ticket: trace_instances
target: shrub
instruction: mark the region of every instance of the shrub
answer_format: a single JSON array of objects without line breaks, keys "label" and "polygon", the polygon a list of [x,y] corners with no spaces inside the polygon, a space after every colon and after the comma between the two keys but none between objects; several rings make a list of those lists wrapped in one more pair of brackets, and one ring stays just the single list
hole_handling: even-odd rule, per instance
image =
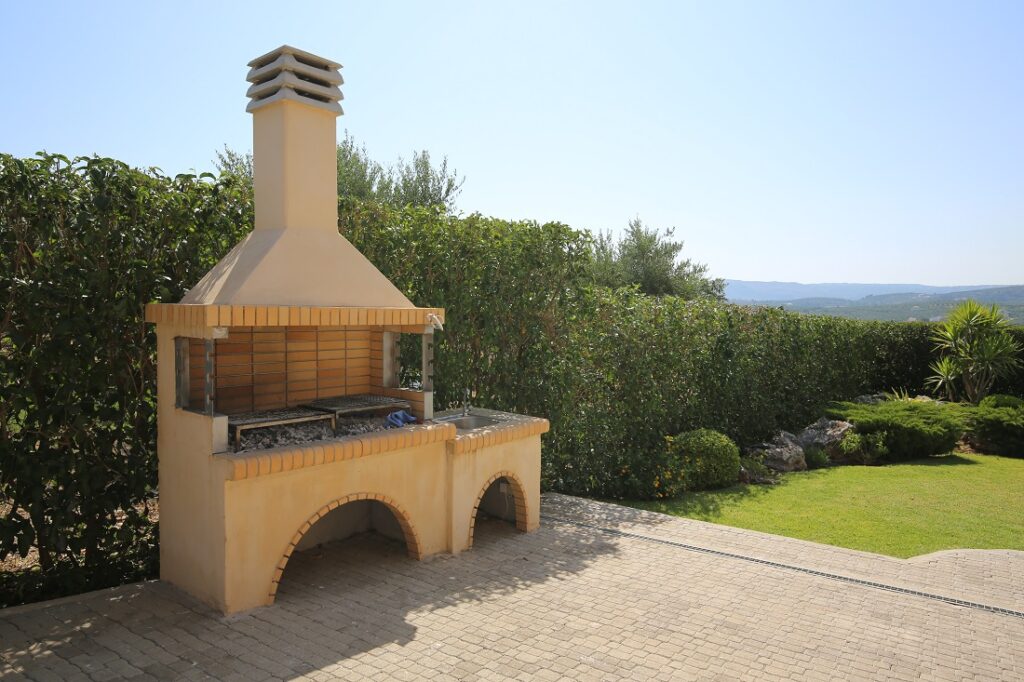
[{"label": "shrub", "polygon": [[805,448],[805,459],[809,469],[817,469],[829,466],[830,462],[829,455],[823,448],[817,447]]},{"label": "shrub", "polygon": [[979,402],[980,407],[995,408],[1024,408],[1024,399],[1009,395],[1001,394],[994,394],[986,397]]},{"label": "shrub", "polygon": [[1017,457],[1024,457],[1024,408],[1004,407],[994,407],[983,404],[970,412],[967,419],[969,427],[968,439],[973,447],[981,452]]},{"label": "shrub", "polygon": [[886,451],[880,461],[903,461],[951,452],[964,430],[964,423],[959,406],[927,401],[886,401],[881,403],[870,405],[850,403],[840,403],[828,411],[831,416],[852,422],[860,436],[881,433]]},{"label": "shrub", "polygon": [[878,431],[873,433],[861,434],[852,430],[847,432],[839,444],[839,448],[844,454],[846,460],[866,465],[876,464],[886,459],[888,451],[885,441],[888,434],[884,431]]},{"label": "shrub", "polygon": [[678,462],[683,488],[688,491],[725,487],[737,483],[740,467],[740,456],[739,449],[733,441],[723,434],[710,429],[699,429],[666,438],[670,461]]}]

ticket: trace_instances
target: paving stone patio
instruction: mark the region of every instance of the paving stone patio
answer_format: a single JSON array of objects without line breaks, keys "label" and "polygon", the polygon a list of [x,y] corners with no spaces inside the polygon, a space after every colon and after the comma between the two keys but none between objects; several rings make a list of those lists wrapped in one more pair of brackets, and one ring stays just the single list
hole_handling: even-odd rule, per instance
[{"label": "paving stone patio", "polygon": [[545,495],[541,530],[525,536],[501,521],[480,521],[473,551],[418,563],[407,558],[400,544],[369,534],[292,556],[274,606],[227,619],[166,584],[151,582],[0,612],[0,677],[6,680],[215,679],[219,680],[328,679],[598,680],[767,679],[1024,680],[1024,552],[947,551],[905,561],[562,496]]}]

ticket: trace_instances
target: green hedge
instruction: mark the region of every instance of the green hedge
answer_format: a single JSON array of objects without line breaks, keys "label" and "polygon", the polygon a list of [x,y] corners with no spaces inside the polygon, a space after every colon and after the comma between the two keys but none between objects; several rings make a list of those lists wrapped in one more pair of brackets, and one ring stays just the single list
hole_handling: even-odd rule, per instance
[{"label": "green hedge", "polygon": [[[543,482],[546,488],[602,496],[650,497],[656,494],[657,461],[667,434],[713,427],[741,443],[757,441],[779,428],[795,429],[817,418],[827,403],[871,390],[921,387],[930,357],[928,326],[804,316],[769,309],[645,297],[631,291],[592,290],[585,279],[590,269],[589,236],[561,224],[450,216],[439,210],[342,203],[340,230],[418,304],[446,307],[447,321],[436,350],[436,402],[441,407],[457,402],[464,387],[473,389],[478,404],[548,416],[553,428],[544,441]],[[69,590],[101,586],[154,571],[156,531],[145,510],[156,489],[153,336],[142,320],[143,304],[155,300],[174,301],[252,227],[250,190],[228,178],[167,177],[107,159],[15,158],[0,154],[0,295],[5,301],[0,336],[0,503],[14,505],[0,517],[0,556],[37,547],[50,574]]]},{"label": "green hedge", "polygon": [[[497,220],[475,214],[465,217],[448,216],[440,209],[409,207],[399,210],[344,199],[339,209],[341,232],[417,305],[443,307],[446,311],[445,331],[435,336],[435,408],[460,404],[465,387],[471,390],[478,404],[545,415],[553,390],[551,369],[569,351],[569,331],[577,324],[578,303],[585,295],[584,278],[589,266],[589,241],[585,235],[563,224]],[[419,367],[419,338],[412,338],[402,365]]]},{"label": "green hedge", "polygon": [[887,347],[926,337],[926,329],[912,324],[908,331],[896,323],[868,323],[836,318],[798,315],[777,309],[648,297],[626,291],[593,292],[570,332],[569,353],[560,359],[552,374],[557,394],[553,395],[546,414],[554,416],[543,461],[545,485],[562,491],[608,497],[648,497],[655,493],[653,468],[648,463],[665,435],[704,427],[721,431],[739,444],[762,441],[779,429],[796,430],[817,419],[832,400],[852,398],[861,393],[904,386],[912,376],[893,360],[900,352]]},{"label": "green hedge", "polygon": [[151,574],[156,566],[156,530],[147,508],[155,496],[156,473],[153,333],[143,322],[143,304],[155,300],[176,300],[184,293],[184,284],[196,281],[248,228],[251,202],[230,183],[191,176],[165,177],[156,172],[143,172],[109,159],[69,159],[53,155],[23,160],[0,154],[0,295],[5,306],[0,325],[0,506],[0,558],[35,548],[47,576],[34,575],[15,589],[2,580],[0,606],[36,593],[54,596],[62,592],[96,588]]}]

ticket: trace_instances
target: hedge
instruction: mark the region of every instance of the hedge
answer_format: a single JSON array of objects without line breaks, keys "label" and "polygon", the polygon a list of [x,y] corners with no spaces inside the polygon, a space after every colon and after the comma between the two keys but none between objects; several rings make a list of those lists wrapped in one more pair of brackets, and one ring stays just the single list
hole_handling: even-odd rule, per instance
[{"label": "hedge", "polygon": [[555,392],[547,406],[553,421],[543,459],[544,484],[560,491],[606,497],[648,497],[655,494],[656,469],[649,454],[656,451],[665,435],[701,428],[714,428],[742,445],[764,440],[779,429],[796,430],[819,418],[831,400],[850,399],[864,392],[902,387],[923,380],[922,361],[908,369],[893,362],[899,347],[911,341],[926,348],[927,327],[792,314],[779,309],[649,297],[627,291],[591,293],[570,332],[569,353],[560,358],[552,370]]},{"label": "hedge", "polygon": [[[454,405],[468,386],[480,405],[548,416],[553,426],[544,442],[543,485],[548,489],[611,497],[656,495],[652,453],[664,451],[664,435],[702,428],[714,428],[741,443],[756,441],[778,428],[797,428],[817,418],[830,401],[888,388],[920,389],[931,354],[928,325],[853,321],[717,303],[648,298],[630,290],[614,292],[589,287],[590,237],[563,224],[448,215],[438,210],[343,202],[339,229],[417,304],[446,307],[446,326],[436,349],[436,405]],[[165,176],[101,158],[68,159],[52,154],[24,160],[0,154],[0,291],[5,307],[0,324],[0,506],[0,557],[36,548],[48,573],[47,591],[88,589],[153,573],[156,565],[156,529],[146,509],[156,496],[154,338],[141,317],[146,301],[175,301],[252,227],[250,190],[228,177]]]},{"label": "hedge", "polygon": [[48,596],[105,586],[151,574],[156,566],[156,527],[150,517],[156,482],[153,332],[143,322],[143,304],[153,300],[176,300],[247,230],[251,202],[230,182],[190,176],[168,178],[155,171],[143,172],[109,159],[69,159],[54,154],[23,160],[0,154],[0,293],[4,306],[0,332],[0,558],[35,549],[45,575],[33,574],[13,588],[5,583],[0,605],[31,597],[35,590]]}]

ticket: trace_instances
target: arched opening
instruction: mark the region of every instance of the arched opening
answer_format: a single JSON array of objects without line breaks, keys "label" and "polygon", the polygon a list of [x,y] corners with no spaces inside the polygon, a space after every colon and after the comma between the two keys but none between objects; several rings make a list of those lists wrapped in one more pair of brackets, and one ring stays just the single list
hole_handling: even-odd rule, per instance
[{"label": "arched opening", "polygon": [[526,500],[520,480],[509,471],[497,473],[485,484],[474,506],[470,527],[469,547],[472,547],[477,534],[485,533],[494,537],[510,534],[515,529],[527,531]]},{"label": "arched opening", "polygon": [[285,551],[276,570],[270,593],[273,602],[287,565],[296,565],[289,575],[295,572],[301,574],[323,558],[342,558],[347,561],[354,554],[371,560],[392,561],[404,555],[414,559],[420,559],[418,536],[405,511],[390,498],[376,494],[359,494],[345,497],[324,506],[301,527]]}]

